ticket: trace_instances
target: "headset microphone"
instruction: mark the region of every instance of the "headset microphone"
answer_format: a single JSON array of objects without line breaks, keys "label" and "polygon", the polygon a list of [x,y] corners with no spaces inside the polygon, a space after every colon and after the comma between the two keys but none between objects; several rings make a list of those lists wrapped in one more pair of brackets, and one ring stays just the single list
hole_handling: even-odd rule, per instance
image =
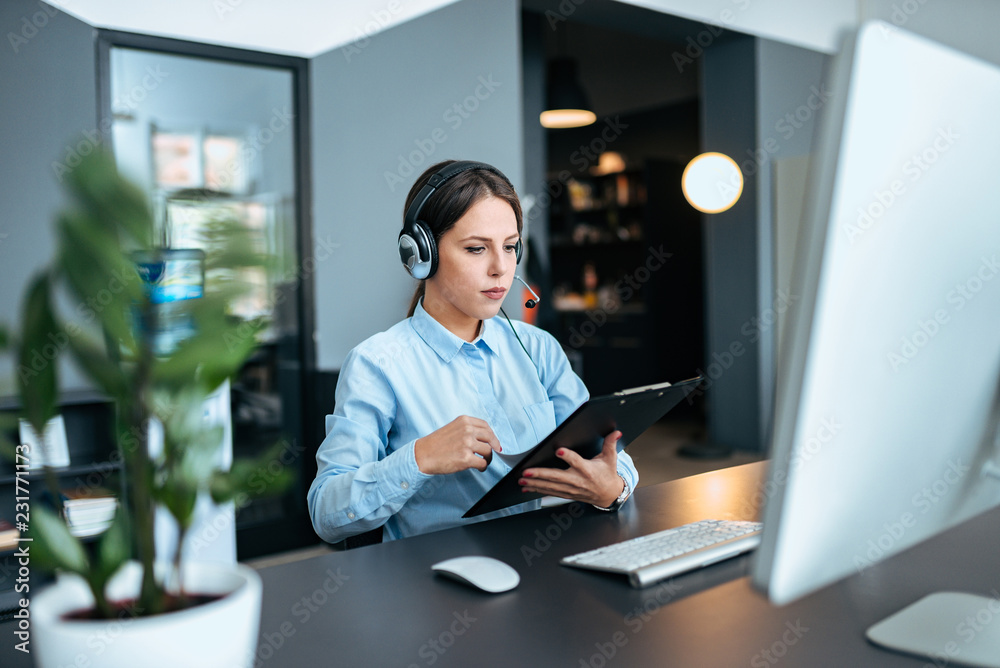
[{"label": "headset microphone", "polygon": [[540,300],[539,295],[520,277],[515,274],[513,279],[520,281],[534,298],[535,299],[530,299],[525,302],[525,307],[529,308],[533,308],[537,305]]}]

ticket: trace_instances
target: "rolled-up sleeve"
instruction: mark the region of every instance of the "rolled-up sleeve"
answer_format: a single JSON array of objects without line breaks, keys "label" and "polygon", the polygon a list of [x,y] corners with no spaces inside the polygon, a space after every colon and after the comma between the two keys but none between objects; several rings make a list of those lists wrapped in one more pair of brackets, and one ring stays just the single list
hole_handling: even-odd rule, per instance
[{"label": "rolled-up sleeve", "polygon": [[395,398],[391,387],[376,362],[355,349],[349,354],[342,367],[336,391],[334,412],[327,420],[327,435],[317,451],[317,475],[309,490],[307,499],[312,523],[317,534],[326,541],[333,542],[379,527],[411,498],[431,476],[420,472],[415,460],[414,439],[387,453],[389,434],[396,411]]}]

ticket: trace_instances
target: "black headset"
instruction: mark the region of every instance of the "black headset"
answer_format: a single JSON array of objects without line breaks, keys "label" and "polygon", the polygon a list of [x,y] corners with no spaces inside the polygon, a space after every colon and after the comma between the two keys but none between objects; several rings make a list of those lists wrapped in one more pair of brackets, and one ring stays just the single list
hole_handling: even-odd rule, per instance
[{"label": "black headset", "polygon": [[[430,278],[436,271],[438,264],[438,251],[434,235],[429,226],[419,218],[421,210],[433,194],[448,180],[468,170],[477,169],[489,171],[501,177],[514,189],[509,180],[500,170],[486,163],[471,161],[457,161],[443,167],[430,177],[414,198],[412,202],[405,212],[403,226],[398,238],[398,252],[403,266],[412,277],[418,279]],[[522,242],[519,238],[515,246],[516,260],[519,264],[522,254]]]}]

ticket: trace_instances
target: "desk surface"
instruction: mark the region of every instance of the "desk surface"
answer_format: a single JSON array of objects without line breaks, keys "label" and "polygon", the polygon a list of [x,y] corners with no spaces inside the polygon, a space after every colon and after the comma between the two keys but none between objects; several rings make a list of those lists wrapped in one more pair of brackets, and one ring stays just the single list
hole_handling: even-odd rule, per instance
[{"label": "desk surface", "polygon": [[[947,587],[987,594],[1000,588],[1000,512],[982,516],[936,540],[788,606],[777,608],[751,589],[747,576],[749,557],[734,559],[644,590],[634,590],[620,577],[559,566],[561,557],[626,538],[705,518],[755,519],[763,494],[764,464],[760,462],[640,489],[618,515],[564,506],[262,570],[264,595],[259,666],[294,666],[332,664],[340,666],[774,666],[925,666],[927,661],[887,652],[871,645],[863,638],[866,627],[931,591]],[[521,585],[509,592],[492,596],[431,574],[430,566],[439,560],[470,553],[501,558],[521,573]]]},{"label": "desk surface", "polygon": [[[764,463],[755,463],[640,489],[619,514],[605,514],[589,508],[564,506],[263,569],[263,610],[256,666],[594,666],[927,666],[928,661],[879,650],[864,639],[865,628],[932,590],[955,589],[996,596],[1000,586],[1000,511],[984,514],[926,543],[786,607],[777,608],[751,589],[747,576],[749,557],[739,557],[640,591],[630,588],[623,578],[559,566],[561,557],[622,539],[705,518],[754,519],[763,496]],[[492,596],[432,574],[430,566],[441,559],[468,554],[490,555],[510,563],[521,575],[521,585],[509,592]],[[29,665],[6,641],[0,649],[3,666]]]}]

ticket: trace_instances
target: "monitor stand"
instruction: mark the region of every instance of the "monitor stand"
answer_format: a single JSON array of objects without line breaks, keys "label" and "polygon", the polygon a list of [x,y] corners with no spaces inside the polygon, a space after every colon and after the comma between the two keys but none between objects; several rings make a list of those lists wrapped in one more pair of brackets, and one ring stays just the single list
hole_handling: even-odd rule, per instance
[{"label": "monitor stand", "polygon": [[885,648],[932,658],[937,665],[957,664],[987,668],[1000,668],[1000,599],[959,592],[937,592],[928,595],[869,628],[866,634],[870,641]]}]

